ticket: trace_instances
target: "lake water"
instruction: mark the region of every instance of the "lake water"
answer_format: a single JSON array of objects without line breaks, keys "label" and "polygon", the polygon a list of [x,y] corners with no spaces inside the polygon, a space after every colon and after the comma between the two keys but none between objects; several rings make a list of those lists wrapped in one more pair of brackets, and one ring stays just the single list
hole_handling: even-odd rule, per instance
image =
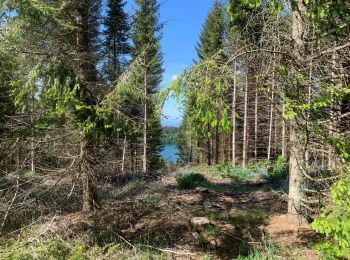
[{"label": "lake water", "polygon": [[164,147],[163,152],[162,150],[161,155],[164,160],[168,162],[173,162],[175,164],[178,158],[177,152],[178,154],[178,150],[176,146],[177,145],[171,144],[165,144]]}]

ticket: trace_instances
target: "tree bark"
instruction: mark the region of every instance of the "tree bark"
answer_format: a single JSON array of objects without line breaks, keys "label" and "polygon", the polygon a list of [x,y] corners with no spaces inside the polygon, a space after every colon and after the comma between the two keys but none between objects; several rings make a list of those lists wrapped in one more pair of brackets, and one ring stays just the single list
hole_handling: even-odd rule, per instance
[{"label": "tree bark", "polygon": [[[290,147],[291,145],[289,161],[290,167],[289,188],[288,211],[288,218],[291,223],[299,225],[306,222],[306,218],[302,212],[302,201],[305,197],[303,188],[304,182],[304,178],[302,170],[304,168],[305,160],[305,147],[300,139],[300,133],[297,132],[297,123],[296,118],[292,118],[290,125],[291,126],[290,133]],[[293,8],[292,13],[292,19],[293,23],[292,28],[292,37],[294,44],[293,55],[295,60],[302,63],[305,54],[305,50],[303,37],[305,32],[305,27],[304,20],[306,16],[306,8],[302,0],[293,0],[292,5]],[[300,91],[304,91],[302,88]]]},{"label": "tree bark", "polygon": [[147,151],[148,142],[147,137],[147,124],[148,122],[147,113],[148,115],[147,110],[148,109],[147,104],[148,91],[147,84],[147,71],[145,68],[144,87],[144,96],[145,100],[144,105],[144,113],[143,132],[143,172],[146,173],[148,169],[147,160],[148,160]]},{"label": "tree bark", "polygon": [[258,89],[258,84],[256,84],[255,92],[255,102],[254,125],[254,161],[257,162],[258,158],[258,147],[257,149],[258,143],[258,106],[259,102]]},{"label": "tree bark", "polygon": [[34,96],[32,96],[31,105],[30,119],[31,125],[31,131],[30,144],[30,148],[31,168],[31,172],[35,172],[36,168],[35,165],[35,145],[34,143],[35,141],[33,127],[34,120],[33,116],[34,110]]},{"label": "tree bark", "polygon": [[127,138],[125,133],[123,147],[122,161],[122,165],[121,170],[123,174],[125,171],[125,164],[126,154]]},{"label": "tree bark", "polygon": [[286,134],[287,126],[286,121],[284,117],[285,117],[285,107],[283,103],[282,106],[282,138],[281,136],[282,142],[282,148],[281,155],[283,158],[287,158],[287,149],[286,138]]},{"label": "tree bark", "polygon": [[218,124],[215,129],[215,164],[218,164],[219,162],[220,146],[220,140],[219,129]]},{"label": "tree bark", "polygon": [[[272,76],[271,95],[270,113],[269,124],[269,130],[268,149],[268,154],[267,159],[270,160],[271,160],[272,138],[273,124],[274,116],[273,111],[274,113],[274,100],[275,82],[275,76],[274,72],[275,68],[275,63],[276,55],[274,51],[274,56],[273,69]],[[275,52],[275,47],[274,50]]]},{"label": "tree bark", "polygon": [[88,139],[82,134],[81,148],[80,155],[80,172],[83,185],[83,205],[82,212],[89,212],[100,208],[96,185],[96,179],[95,174],[91,166],[93,161],[92,155],[90,151],[91,147],[90,148],[91,143],[89,143]]},{"label": "tree bark", "polygon": [[[82,1],[76,4],[76,14],[75,18],[77,27],[76,35],[77,73],[82,84],[81,99],[88,105],[95,105],[94,97],[88,94],[89,87],[94,86],[96,79],[94,63],[92,61],[92,54],[90,48],[91,36],[89,30],[89,17],[90,13],[87,1]],[[81,148],[80,155],[80,174],[83,185],[83,211],[86,212],[94,210],[99,208],[99,203],[96,185],[96,177],[92,165],[92,157],[90,151],[92,147],[92,137],[87,135],[82,132],[81,134],[80,147]]]},{"label": "tree bark", "polygon": [[233,128],[232,135],[232,166],[235,167],[236,167],[236,113],[237,99],[236,101],[237,95],[237,75],[236,77],[237,71],[237,65],[235,61],[234,66],[234,80],[233,84],[232,111],[232,124]]},{"label": "tree bark", "polygon": [[[210,166],[212,165],[212,160],[211,145],[211,138],[209,137],[207,137],[207,165]],[[207,132],[209,135],[210,131],[210,125],[208,122],[207,128]]]},{"label": "tree bark", "polygon": [[[339,107],[337,104],[337,99],[334,94],[333,92],[332,94],[332,105],[330,113],[330,121],[331,121],[329,125],[329,136],[331,137],[335,137],[337,132],[337,126],[338,124],[337,119],[339,115],[338,113]],[[332,170],[336,169],[337,166],[336,157],[333,147],[329,147],[328,160],[328,167],[331,171]],[[332,84],[335,85],[341,82],[337,82],[336,77],[336,69],[337,67],[336,54],[334,51],[332,54],[332,71],[331,75],[332,79]]]},{"label": "tree bark", "polygon": [[242,167],[245,168],[247,167],[247,157],[248,133],[248,89],[249,85],[248,80],[248,72],[247,70],[245,77],[246,75],[245,82],[245,88],[244,107],[244,120],[243,139],[243,156]]}]

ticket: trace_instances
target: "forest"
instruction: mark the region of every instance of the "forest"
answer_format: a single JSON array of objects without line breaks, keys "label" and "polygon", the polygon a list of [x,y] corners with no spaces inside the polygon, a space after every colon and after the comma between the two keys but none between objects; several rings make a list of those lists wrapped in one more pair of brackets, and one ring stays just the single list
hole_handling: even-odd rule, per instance
[{"label": "forest", "polygon": [[173,127],[165,126],[167,127],[162,127],[162,132],[161,143],[164,144],[177,144],[178,140],[178,129],[177,127]]},{"label": "forest", "polygon": [[[192,63],[164,87],[165,64],[162,43],[167,22],[161,19],[162,6],[168,1],[146,0],[0,0],[0,259],[232,259],[247,260],[270,259],[350,259],[350,1],[343,0],[213,0],[199,34]],[[179,128],[162,126],[164,103],[174,98],[183,112]],[[161,153],[165,144],[176,144],[179,157],[175,165],[162,158]],[[198,10],[205,4],[199,1],[194,4]],[[184,12],[187,6],[178,6]]]}]

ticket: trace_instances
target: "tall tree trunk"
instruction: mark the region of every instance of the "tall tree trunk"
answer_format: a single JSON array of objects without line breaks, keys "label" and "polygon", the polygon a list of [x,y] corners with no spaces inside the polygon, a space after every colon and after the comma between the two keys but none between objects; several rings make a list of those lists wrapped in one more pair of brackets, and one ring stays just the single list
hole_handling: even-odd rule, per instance
[{"label": "tall tree trunk", "polygon": [[100,208],[96,185],[96,178],[93,170],[91,166],[93,158],[91,152],[91,144],[82,132],[82,140],[80,144],[80,172],[83,184],[83,205],[82,212],[88,212]]},{"label": "tall tree trunk", "polygon": [[[335,137],[337,132],[337,126],[338,124],[337,119],[339,115],[338,113],[339,107],[337,104],[337,99],[334,94],[333,92],[332,94],[332,105],[330,113],[330,121],[331,121],[329,125],[329,136],[331,137]],[[333,148],[331,147],[329,148],[328,159],[328,168],[332,170],[336,169],[336,156]],[[331,75],[332,79],[332,84],[335,85],[338,83],[336,79],[336,70],[337,66],[336,59],[336,54],[334,51],[332,54],[332,71]]]},{"label": "tall tree trunk", "polygon": [[235,60],[234,65],[234,76],[232,100],[232,124],[233,128],[232,135],[232,166],[235,167],[236,167],[236,113],[237,99],[236,101],[237,95],[237,65]]},{"label": "tall tree trunk", "polygon": [[286,138],[287,126],[286,121],[284,117],[285,117],[285,109],[284,102],[283,100],[282,109],[282,135],[281,140],[282,138],[281,147],[282,145],[281,155],[283,158],[287,158],[287,149]]},{"label": "tall tree trunk", "polygon": [[219,162],[220,146],[220,140],[219,129],[218,124],[215,128],[215,164],[218,164]]},{"label": "tall tree trunk", "polygon": [[303,224],[306,220],[305,216],[302,213],[302,201],[304,198],[303,182],[304,180],[303,174],[301,169],[303,151],[300,141],[298,138],[298,134],[295,126],[296,122],[291,122],[290,137],[290,149],[289,162],[290,166],[289,183],[288,208],[288,216],[290,223],[298,225]]},{"label": "tall tree trunk", "polygon": [[34,96],[32,96],[31,105],[30,119],[31,125],[31,129],[30,146],[30,152],[31,168],[31,172],[35,172],[36,169],[35,164],[35,145],[34,140],[35,142],[33,127],[34,120],[33,116],[34,110]]},{"label": "tall tree trunk", "polygon": [[122,163],[121,170],[123,174],[125,171],[125,164],[126,154],[127,138],[125,133],[123,147],[122,159]]},{"label": "tall tree trunk", "polygon": [[200,148],[200,143],[201,142],[197,141],[196,150],[196,163],[199,164],[200,164],[200,159],[201,155],[200,157],[200,151],[199,146]]},{"label": "tall tree trunk", "polygon": [[271,94],[270,114],[269,123],[269,130],[268,149],[268,154],[267,159],[270,160],[271,160],[272,139],[273,124],[274,118],[274,113],[273,115],[274,109],[274,100],[275,82],[275,72],[274,74],[275,66],[275,61],[276,57],[275,50],[275,46],[274,49],[274,57],[272,77]]},{"label": "tall tree trunk", "polygon": [[148,169],[147,164],[148,157],[147,152],[148,141],[147,138],[147,125],[148,121],[147,114],[147,108],[148,110],[147,103],[148,92],[147,83],[147,71],[145,68],[144,87],[144,96],[145,100],[144,107],[144,113],[143,132],[143,172],[146,173]]},{"label": "tall tree trunk", "polygon": [[21,148],[20,144],[20,140],[18,137],[15,142],[15,163],[16,171],[18,172],[20,169],[21,168],[20,163],[20,155],[21,151],[20,146]]},{"label": "tall tree trunk", "polygon": [[116,79],[117,75],[117,52],[116,39],[117,38],[113,37],[113,82]]},{"label": "tall tree trunk", "polygon": [[192,163],[193,161],[194,153],[193,155],[194,151],[193,146],[192,134],[191,133],[189,134],[190,138],[190,151],[189,162]]},{"label": "tall tree trunk", "polygon": [[[304,167],[305,161],[305,146],[300,138],[301,138],[297,131],[297,123],[296,118],[292,118],[290,125],[291,126],[290,133],[290,146],[291,146],[289,159],[290,169],[288,205],[288,213],[290,222],[300,225],[306,222],[306,218],[302,212],[302,202],[305,196],[303,187],[304,183],[304,178],[302,170],[306,168]],[[292,28],[292,38],[294,43],[293,56],[296,61],[302,63],[305,53],[303,36],[305,32],[305,27],[304,20],[306,17],[306,8],[302,0],[293,0],[292,7],[293,7],[292,14],[292,19],[293,23]],[[305,90],[301,89],[302,93]]]},{"label": "tall tree trunk", "polygon": [[[77,66],[78,70],[77,72],[82,85],[81,97],[86,104],[94,106],[95,102],[94,97],[88,95],[88,88],[96,84],[95,69],[92,60],[92,54],[90,49],[91,35],[90,36],[89,19],[90,11],[87,1],[82,1],[77,4],[75,20],[77,25],[76,38]],[[89,150],[92,148],[92,137],[81,132],[80,149],[81,147],[80,158],[80,175],[82,179],[83,187],[83,211],[86,212],[99,208],[99,203],[96,185],[96,177],[92,165],[92,155]]]},{"label": "tall tree trunk", "polygon": [[245,88],[244,107],[244,120],[243,139],[243,158],[242,167],[245,168],[247,167],[247,160],[248,146],[247,148],[248,142],[248,89],[249,85],[248,80],[248,72],[247,70],[245,77]]},{"label": "tall tree trunk", "polygon": [[[210,166],[212,165],[212,155],[211,142],[211,138],[209,137],[207,137],[207,165]],[[207,127],[207,132],[209,135],[211,128],[210,130],[210,125],[208,122]]]},{"label": "tall tree trunk", "polygon": [[254,122],[254,161],[257,162],[258,158],[258,123],[258,106],[259,102],[258,89],[258,84],[256,84],[255,102]]}]

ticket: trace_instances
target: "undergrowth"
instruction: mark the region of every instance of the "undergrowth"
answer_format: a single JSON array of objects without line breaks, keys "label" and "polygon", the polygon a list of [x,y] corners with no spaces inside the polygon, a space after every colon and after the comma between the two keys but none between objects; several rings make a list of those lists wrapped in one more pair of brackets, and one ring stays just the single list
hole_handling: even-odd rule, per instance
[{"label": "undergrowth", "polygon": [[35,239],[27,234],[14,242],[10,244],[2,244],[0,247],[0,259],[19,260],[66,260],[66,259],[73,260],[116,259],[151,259],[160,260],[167,259],[166,254],[155,249],[142,245],[132,245],[125,241],[121,240],[101,246],[97,245],[86,236],[72,239],[68,241],[54,235],[41,238],[36,237]]},{"label": "undergrowth", "polygon": [[256,244],[259,246],[256,246],[248,250],[248,254],[246,255],[241,255],[234,259],[239,260],[259,260],[266,259],[271,260],[280,259],[282,258],[278,256],[278,249],[271,240],[270,238],[263,236],[260,243]]},{"label": "undergrowth", "polygon": [[288,164],[286,159],[282,157],[278,157],[276,161],[272,162],[267,160],[251,164],[248,168],[244,169],[239,167],[234,167],[229,163],[224,163],[220,164],[215,167],[216,171],[221,177],[225,178],[229,178],[236,182],[248,182],[253,180],[254,178],[259,176],[263,178],[272,183],[281,181],[287,179],[288,175]]},{"label": "undergrowth", "polygon": [[180,189],[193,189],[197,187],[206,187],[210,186],[210,182],[201,174],[197,173],[189,173],[178,177],[176,179],[177,184]]}]

